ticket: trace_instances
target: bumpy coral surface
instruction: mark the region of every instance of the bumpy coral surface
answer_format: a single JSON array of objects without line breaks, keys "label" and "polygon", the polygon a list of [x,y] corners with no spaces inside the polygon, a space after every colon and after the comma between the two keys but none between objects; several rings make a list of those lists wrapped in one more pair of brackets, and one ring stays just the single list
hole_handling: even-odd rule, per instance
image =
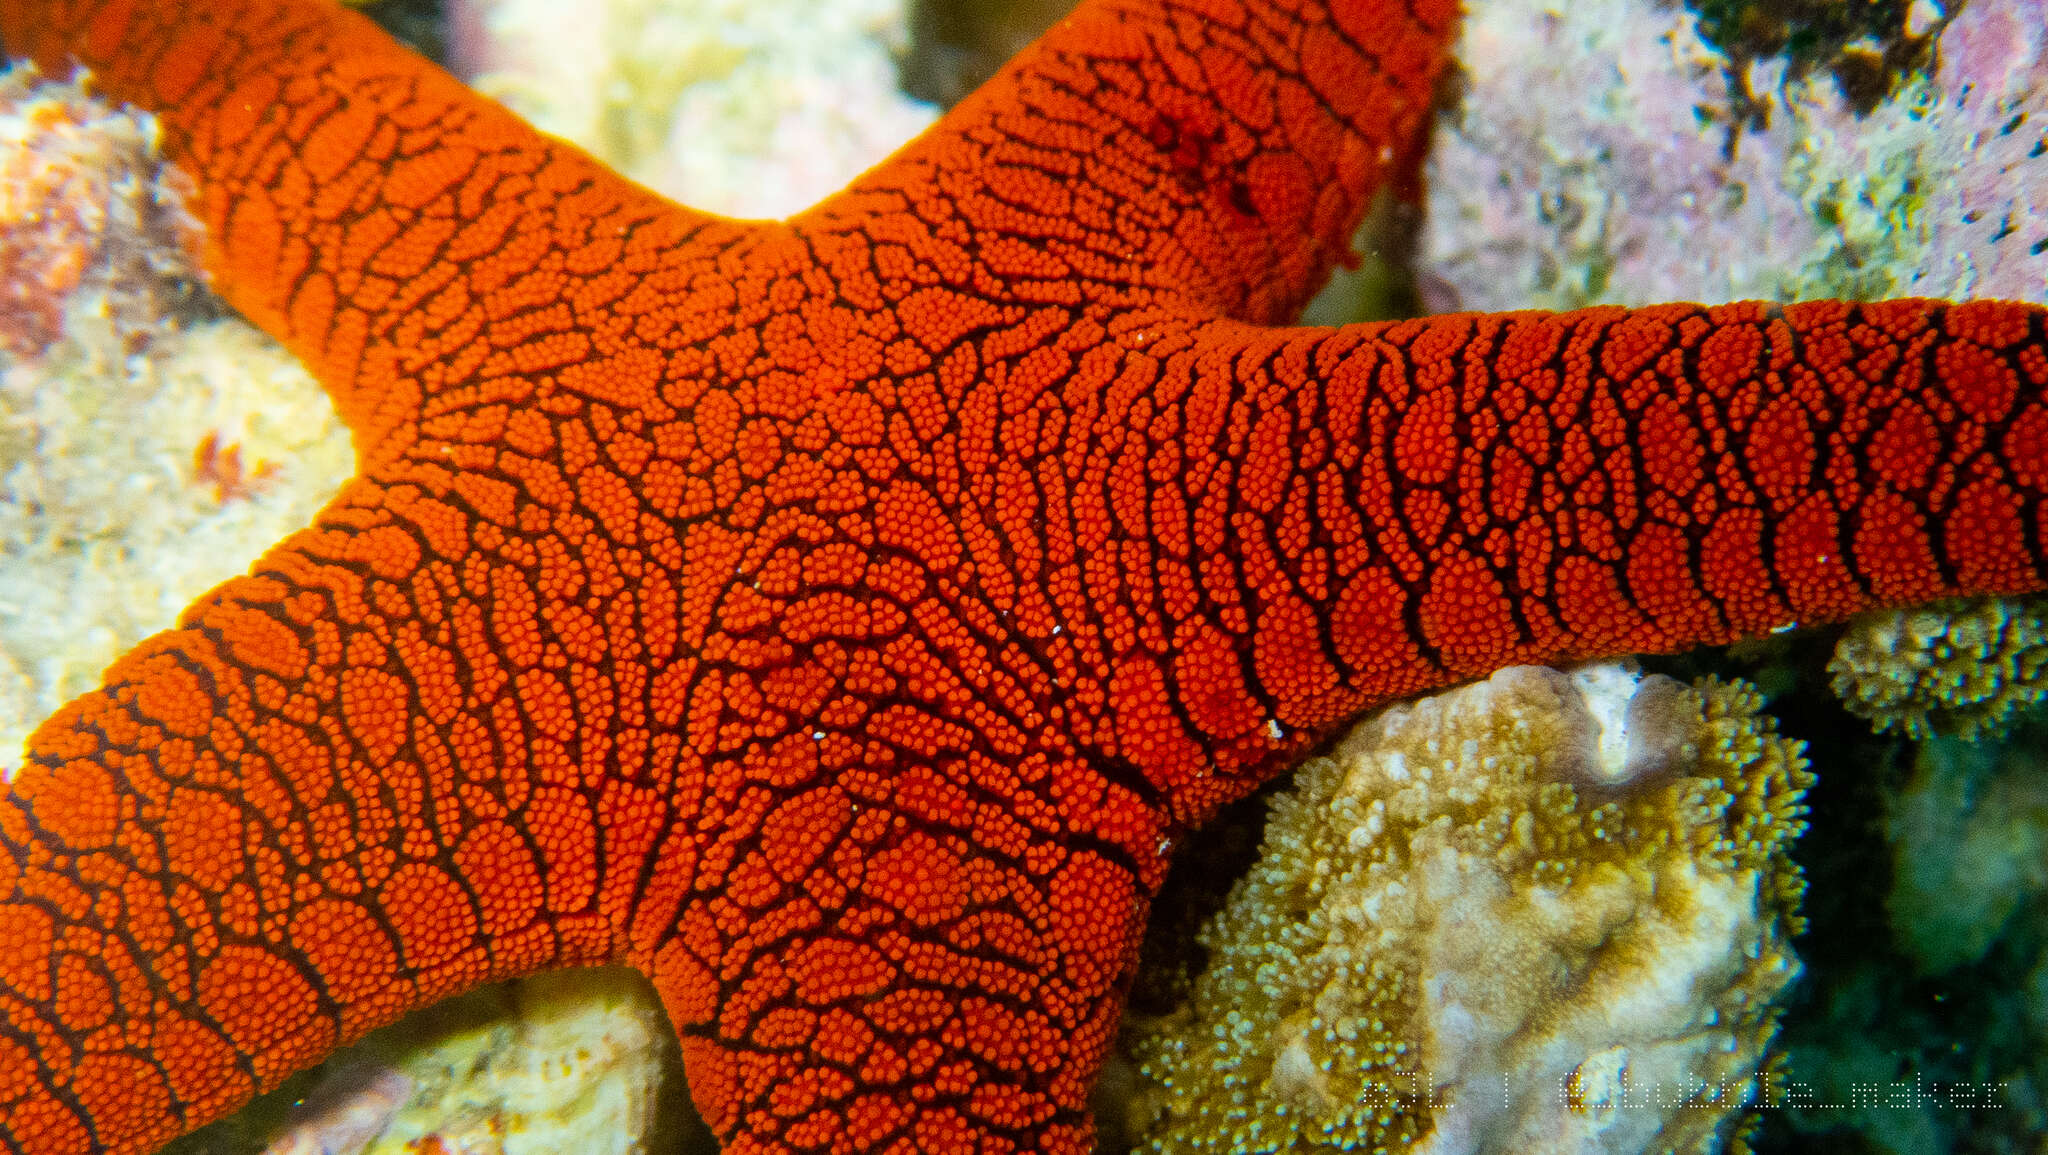
[{"label": "bumpy coral surface", "polygon": [[1165,1151],[1710,1151],[1722,1149],[1759,1093],[1778,995],[1799,970],[1787,940],[1796,930],[1800,875],[1786,853],[1802,827],[1800,798],[1809,779],[1798,743],[1777,737],[1753,690],[1709,681],[1695,688],[1598,665],[1569,675],[1528,666],[1367,719],[1328,755],[1305,762],[1292,789],[1274,799],[1261,859],[1202,937],[1213,955],[1188,1008],[1139,1028],[1137,1049],[1150,1082],[1154,1148]]},{"label": "bumpy coral surface", "polygon": [[2001,732],[2018,712],[2039,702],[2048,692],[2048,603],[2037,599],[1973,599],[1870,614],[1850,622],[1838,641],[1829,668],[1836,692],[1850,710],[1870,720],[1880,732],[1894,730],[1922,739],[1941,732],[1967,738]]}]

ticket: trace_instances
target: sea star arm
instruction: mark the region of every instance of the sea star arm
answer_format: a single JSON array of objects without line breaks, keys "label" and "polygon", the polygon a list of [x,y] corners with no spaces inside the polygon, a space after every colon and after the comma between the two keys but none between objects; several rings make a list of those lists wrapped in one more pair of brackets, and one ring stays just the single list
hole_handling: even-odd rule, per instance
[{"label": "sea star arm", "polygon": [[[410,1009],[497,976],[616,958],[603,866],[664,813],[641,793],[638,808],[619,813],[620,792],[589,791],[563,752],[574,723],[534,698],[517,705],[490,644],[543,645],[532,621],[479,616],[446,565],[418,547],[422,506],[364,482],[259,562],[253,575],[226,583],[107,670],[105,686],[62,709],[30,738],[27,760],[0,803],[0,1102],[0,1136],[25,1153],[144,1150],[227,1111],[345,1041]],[[484,676],[464,695],[457,673]]]},{"label": "sea star arm", "polygon": [[[1082,757],[1038,702],[1058,679],[990,640],[988,598],[941,588],[918,604],[916,568],[870,573],[867,614],[917,619],[897,638],[865,639],[811,601],[781,623],[805,659],[768,681],[733,655],[777,591],[732,609],[714,579],[684,589],[683,633],[720,656],[684,722],[693,748],[637,750],[659,782],[607,765],[579,790],[546,776],[544,695],[580,607],[549,602],[548,562],[577,545],[536,531],[551,515],[503,496],[510,482],[536,497],[551,471],[596,482],[558,422],[521,426],[502,411],[547,381],[630,410],[663,330],[615,299],[693,286],[683,252],[738,287],[693,297],[728,309],[774,284],[824,288],[868,317],[812,333],[848,384],[879,368],[863,351],[897,331],[882,412],[928,418],[911,349],[941,346],[915,282],[956,272],[901,204],[957,205],[970,226],[1012,226],[1014,161],[1045,145],[1093,159],[1062,268],[1037,267],[1053,292],[1280,316],[1338,255],[1372,185],[1411,165],[1443,32],[1396,6],[1386,68],[1368,64],[1350,27],[1319,14],[1299,47],[1270,10],[1207,26],[1194,9],[1091,10],[1011,71],[1017,98],[985,97],[813,220],[775,278],[757,272],[774,239],[654,203],[466,94],[349,15],[323,6],[238,3],[174,15],[147,5],[8,6],[0,32],[57,68],[71,50],[98,66],[103,84],[162,113],[172,151],[198,180],[221,290],[315,365],[357,435],[365,476],[318,524],[216,594],[39,732],[11,798],[21,917],[36,924],[12,958],[25,998],[8,1010],[21,1053],[10,1082],[21,1142],[132,1147],[205,1119],[341,1038],[465,981],[622,950],[651,971],[685,1035],[694,1091],[715,1125],[744,1145],[830,1127],[868,1146],[902,1139],[941,1149],[982,1132],[1041,1150],[1084,1145],[1086,1085],[1108,1041],[1143,902],[1163,867],[1165,819]],[[647,621],[645,647],[608,621],[591,656],[621,685],[620,713],[665,714],[659,699],[691,681],[671,622]],[[818,678],[849,683],[803,740],[839,761],[797,776],[757,704]],[[905,484],[875,492],[884,546],[919,568],[943,563],[901,520],[934,490]],[[1028,253],[983,251],[946,288],[1027,301]],[[680,544],[743,558],[761,526],[743,513]],[[601,859],[633,887],[632,916],[592,924]],[[710,397],[685,442],[753,453]],[[46,893],[91,863],[84,895],[130,894],[119,919]],[[727,318],[681,329],[725,362],[752,334]],[[996,711],[966,702],[946,666],[1017,667],[1006,688],[968,670],[973,694],[1003,697]],[[582,686],[573,743],[586,752],[629,746],[593,717]],[[125,958],[126,983],[105,987],[65,971],[95,952]],[[640,871],[656,821],[695,804],[712,814],[663,835],[657,870]],[[848,258],[833,223],[860,239],[855,265],[812,284],[804,260]],[[113,854],[87,819],[110,809],[135,814]],[[878,456],[850,397],[839,450]],[[117,1057],[79,1058],[90,1027],[129,1039]],[[728,506],[762,496],[722,470],[710,486]],[[651,505],[670,517],[701,502],[661,484]],[[201,854],[163,829],[226,833]],[[770,351],[828,389],[786,337]],[[821,878],[804,876],[827,836],[840,842]],[[1127,89],[1119,101],[1062,87],[1090,80]],[[1101,102],[1082,142],[1061,118]],[[691,896],[697,858],[722,892]],[[1166,54],[1169,18],[1183,22],[1184,56]],[[805,430],[775,421],[770,443],[802,443]],[[756,266],[715,267],[733,249],[753,249]],[[850,773],[846,748],[889,773]],[[844,543],[874,545],[875,528],[853,525]],[[643,574],[642,602],[672,587]]]},{"label": "sea star arm", "polygon": [[[630,407],[659,357],[618,335],[700,282],[730,280],[718,266],[758,231],[666,204],[477,98],[354,15],[331,6],[239,3],[180,13],[147,5],[0,6],[0,36],[60,71],[73,52],[95,63],[102,84],[158,109],[171,151],[197,182],[210,242],[205,263],[222,291],[314,365],[355,434],[364,476],[295,536],[110,669],[104,685],[43,725],[0,808],[0,1150],[140,1150],[220,1114],[348,1037],[491,975],[615,958],[618,895],[601,889],[667,810],[649,784],[592,787],[562,751],[584,736],[550,691],[589,693],[590,623],[563,596],[613,597],[637,559],[602,557],[564,509],[556,427],[509,412],[539,386]],[[674,649],[673,616],[638,625],[654,586],[644,583],[609,625],[639,657]],[[560,512],[562,535],[519,537]]]},{"label": "sea star arm", "polygon": [[[0,804],[0,902],[13,934],[0,951],[0,1137],[27,1152],[141,1149],[217,1115],[363,1029],[474,982],[543,965],[628,957],[651,972],[683,1034],[695,1097],[737,1147],[831,1130],[864,1147],[954,1148],[980,1135],[1052,1152],[1086,1146],[1085,1091],[1110,1037],[1146,879],[1157,885],[1160,822],[1105,787],[1034,701],[1052,686],[991,677],[921,569],[937,562],[916,487],[886,484],[915,445],[879,448],[880,421],[929,418],[920,381],[876,381],[898,296],[858,313],[791,232],[725,225],[663,206],[514,124],[346,17],[319,6],[237,4],[173,19],[152,6],[2,9],[0,30],[58,67],[68,47],[101,65],[103,84],[165,108],[172,148],[198,179],[220,288],[315,364],[356,432],[363,474],[320,518],[108,671],[106,684],[46,722]],[[406,177],[441,185],[426,206]],[[422,175],[380,150],[426,159]]]},{"label": "sea star arm", "polygon": [[983,290],[1006,299],[1075,303],[1074,286],[1085,283],[1088,305],[1123,308],[1183,305],[1262,323],[1291,320],[1336,263],[1349,261],[1351,237],[1373,196],[1384,188],[1410,198],[1457,7],[1453,0],[1126,0],[1083,4],[918,140],[800,220],[870,219],[894,207],[928,248],[954,246],[981,265]]},{"label": "sea star arm", "polygon": [[0,7],[0,43],[60,76],[77,61],[92,68],[95,86],[152,110],[163,127],[166,152],[196,185],[205,241],[203,265],[217,290],[245,316],[282,340],[317,373],[365,457],[396,452],[415,437],[420,413],[447,390],[600,359],[605,341],[577,322],[643,282],[655,255],[698,241],[712,250],[750,235],[749,227],[675,205],[615,176],[574,147],[544,136],[404,48],[359,14],[332,4],[230,0],[190,11],[154,4],[10,3]]},{"label": "sea star arm", "polygon": [[[2048,579],[2048,311],[2034,304],[1910,301],[1594,309],[1568,314],[1464,315],[1330,330],[1257,328],[1224,321],[1159,327],[1085,414],[1048,395],[994,434],[1010,450],[969,523],[993,536],[991,587],[1022,590],[1016,619],[1073,673],[1073,711],[1098,718],[1096,758],[1136,765],[1178,822],[1197,822],[1365,707],[1512,665],[1681,649],[1953,595],[2034,592]],[[1046,427],[1085,431],[1047,442]]]}]

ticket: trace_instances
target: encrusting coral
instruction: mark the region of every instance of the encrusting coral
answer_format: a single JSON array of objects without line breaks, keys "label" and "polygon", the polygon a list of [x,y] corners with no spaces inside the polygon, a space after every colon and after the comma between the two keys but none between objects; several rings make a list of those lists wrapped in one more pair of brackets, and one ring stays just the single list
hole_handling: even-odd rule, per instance
[{"label": "encrusting coral", "polygon": [[1695,686],[1605,663],[1567,674],[1541,667],[1509,667],[1486,681],[1379,713],[1299,772],[1294,788],[1274,799],[1261,860],[1202,936],[1213,954],[1188,1006],[1135,1028],[1155,1150],[1237,1152],[1376,1150],[1537,1152],[1724,1150],[1763,1089],[1777,998],[1799,971],[1789,943],[1803,880],[1787,849],[1802,830],[1807,773],[1801,743],[1778,736],[1752,687],[1708,679]]}]

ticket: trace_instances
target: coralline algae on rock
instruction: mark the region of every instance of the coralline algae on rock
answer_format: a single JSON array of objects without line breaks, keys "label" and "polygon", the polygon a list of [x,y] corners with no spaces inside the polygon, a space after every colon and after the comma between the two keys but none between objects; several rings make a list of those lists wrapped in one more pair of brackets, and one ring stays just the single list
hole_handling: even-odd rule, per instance
[{"label": "coralline algae on rock", "polygon": [[[1638,0],[1486,0],[1468,4],[1458,58],[1469,83],[1432,144],[1423,263],[1454,290],[1460,308],[1488,310],[1658,301],[1902,296],[2007,297],[2039,301],[2048,291],[2048,9],[2040,0],[1915,5],[1907,18],[1938,34],[1933,73],[1911,76],[1865,116],[1825,73],[1791,77],[1780,59],[1749,62],[1740,90],[1730,83],[1731,60],[1700,37],[1695,17],[1674,5]],[[1754,98],[1763,114],[1752,123],[1745,108]]]},{"label": "coralline algae on rock", "polygon": [[78,84],[40,81],[21,67],[0,77],[0,773],[17,764],[28,727],[97,682],[104,666],[311,517],[353,466],[348,439],[318,385],[280,345],[205,299],[185,247],[195,226],[182,207],[182,183],[158,156],[153,118],[107,106]]},{"label": "coralline algae on rock", "polygon": [[1786,848],[1803,828],[1801,796],[1809,780],[1798,743],[1777,737],[1753,689],[1710,681],[1692,687],[1607,664],[1568,674],[1528,666],[1501,671],[1487,681],[1379,712],[1298,773],[1294,788],[1274,799],[1261,860],[1202,936],[1212,958],[1187,1007],[1136,1028],[1135,1052],[1147,1077],[1137,1111],[1159,1151],[1701,1152],[1727,1149],[1767,1079],[1775,1000],[1799,970],[1789,946],[1803,881]]}]

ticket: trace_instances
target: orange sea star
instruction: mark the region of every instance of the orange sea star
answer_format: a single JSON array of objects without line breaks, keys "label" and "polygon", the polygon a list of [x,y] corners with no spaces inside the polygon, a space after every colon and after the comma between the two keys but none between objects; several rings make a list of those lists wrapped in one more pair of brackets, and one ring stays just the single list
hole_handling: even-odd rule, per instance
[{"label": "orange sea star", "polygon": [[0,811],[0,1145],[28,1153],[143,1149],[219,1115],[350,1037],[462,987],[542,967],[625,959],[650,973],[681,1035],[693,1095],[730,1150],[1085,1150],[1085,1095],[1109,1040],[1144,914],[1175,837],[1371,704],[1515,663],[1675,648],[1959,592],[2018,592],[2048,585],[2048,316],[2023,304],[1738,305],[1455,317],[1331,330],[1274,328],[1323,277],[1375,187],[1408,181],[1454,12],[1449,0],[1276,4],[1227,0],[1093,0],[922,138],[839,195],[786,223],[733,223],[662,202],[467,92],[353,15],[315,0],[0,0],[0,38],[55,68],[77,55],[111,92],[156,109],[198,186],[219,288],[314,366],[357,436],[360,474],[315,522],[198,603],[38,730]]}]

